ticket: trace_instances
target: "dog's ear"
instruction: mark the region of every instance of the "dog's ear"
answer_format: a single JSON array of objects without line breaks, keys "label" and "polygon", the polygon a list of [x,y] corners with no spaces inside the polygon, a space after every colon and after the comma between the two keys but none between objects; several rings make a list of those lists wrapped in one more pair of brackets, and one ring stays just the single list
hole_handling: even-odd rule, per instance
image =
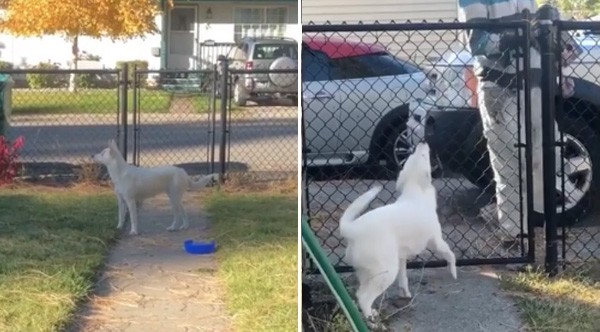
[{"label": "dog's ear", "polygon": [[118,148],[115,140],[114,139],[110,139],[108,142],[108,147],[110,147],[112,149],[117,149],[118,151]]}]

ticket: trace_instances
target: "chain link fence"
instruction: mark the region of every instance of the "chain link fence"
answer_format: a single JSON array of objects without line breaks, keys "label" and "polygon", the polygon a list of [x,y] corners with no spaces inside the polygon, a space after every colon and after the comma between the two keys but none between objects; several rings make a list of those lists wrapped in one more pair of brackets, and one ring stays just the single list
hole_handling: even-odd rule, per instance
[{"label": "chain link fence", "polygon": [[3,113],[8,113],[9,127],[6,134],[12,138],[23,136],[26,142],[21,152],[21,160],[23,164],[23,175],[27,177],[56,176],[73,177],[82,165],[91,164],[91,154],[104,148],[108,139],[122,136],[119,113],[122,99],[119,86],[122,81],[121,72],[114,70],[69,70],[33,69],[31,70],[20,70],[2,71],[2,78],[7,82],[3,86]]},{"label": "chain link fence", "polygon": [[[10,84],[4,86],[4,108],[10,111],[8,136],[13,139],[19,136],[25,137],[25,146],[22,151],[23,175],[30,178],[53,177],[75,178],[81,168],[92,163],[91,155],[105,148],[109,139],[116,139],[127,162],[144,167],[175,165],[185,168],[192,175],[214,172],[251,172],[270,175],[267,179],[297,176],[297,108],[288,100],[288,106],[264,104],[229,107],[230,103],[229,69],[219,70],[217,65],[201,70],[147,70],[125,65],[122,70],[41,70],[33,69],[1,71]],[[69,89],[70,74],[74,75],[76,91]],[[297,96],[297,84],[292,92],[282,97]],[[265,93],[265,100],[274,101]]]},{"label": "chain link fence", "polygon": [[556,24],[555,46],[557,50],[568,50],[574,47],[564,41],[563,35],[573,36],[580,54],[571,64],[559,70],[559,81],[556,106],[556,119],[561,127],[559,153],[563,156],[562,162],[557,168],[557,172],[562,175],[558,181],[563,190],[564,199],[558,202],[557,211],[570,217],[566,222],[559,224],[558,237],[561,244],[559,248],[559,260],[565,268],[568,264],[574,266],[600,259],[600,223],[598,223],[597,194],[600,188],[600,116],[600,30],[597,22],[582,22],[560,21]]},{"label": "chain link fence", "polygon": [[[227,173],[251,172],[258,178],[263,180],[276,179],[297,178],[298,170],[298,98],[297,94],[298,80],[298,69],[265,70],[233,70],[229,72],[230,102],[228,106],[227,133],[228,131]],[[279,99],[268,99],[273,90]],[[249,93],[249,91],[268,91],[268,94],[256,92]]]},{"label": "chain link fence", "polygon": [[[541,119],[545,114],[538,105],[541,94],[515,93],[519,90],[531,91],[532,79],[539,79],[539,61],[534,66],[528,61],[514,61],[515,75],[500,82],[500,88],[482,92],[495,95],[501,106],[487,105],[488,111],[480,110],[481,96],[473,65],[475,60],[465,45],[466,32],[473,29],[495,29],[512,30],[517,35],[527,36],[519,46],[524,58],[531,59],[529,44],[536,35],[526,22],[485,23],[416,23],[392,24],[304,25],[303,30],[302,64],[303,82],[302,129],[305,208],[314,231],[340,272],[350,268],[344,260],[345,244],[338,231],[338,220],[348,204],[377,183],[385,187],[371,207],[387,204],[395,200],[394,180],[415,143],[426,140],[432,148],[433,181],[438,193],[438,210],[444,234],[461,265],[522,263],[531,262],[546,255],[546,238],[539,227],[544,225],[545,218],[539,203],[547,198],[540,191],[542,180],[540,171],[533,173],[535,159],[539,166],[543,157],[532,148],[541,149]],[[597,120],[600,102],[598,38],[589,23],[573,24],[568,29],[589,31],[569,34],[584,51],[574,63],[565,68],[557,92],[576,72],[575,93],[567,98],[557,97],[556,108],[560,140],[557,156],[562,158],[562,169],[557,169],[556,220],[562,231],[562,262],[588,261],[600,259],[597,214],[592,208],[599,182],[593,176],[593,162],[600,151],[597,143],[600,124]],[[428,252],[417,257],[409,266],[441,266],[445,263]],[[496,153],[494,160],[500,175],[510,184],[497,190],[489,152],[490,140]],[[491,116],[490,109],[504,113],[505,118],[484,130],[482,116]],[[499,190],[510,206],[500,221],[497,215]],[[569,47],[551,46],[558,56]],[[558,32],[566,30],[567,23],[557,23]]]}]

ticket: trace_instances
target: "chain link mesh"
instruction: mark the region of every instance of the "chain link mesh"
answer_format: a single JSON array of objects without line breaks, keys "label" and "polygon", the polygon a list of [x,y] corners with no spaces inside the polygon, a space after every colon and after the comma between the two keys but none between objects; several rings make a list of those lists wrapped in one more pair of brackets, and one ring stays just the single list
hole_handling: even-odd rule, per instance
[{"label": "chain link mesh", "polygon": [[297,104],[298,68],[274,70],[232,70],[229,75],[230,99],[228,110],[228,139],[227,172],[231,174],[243,172],[251,174],[255,178],[261,180],[276,180],[297,178],[298,170],[298,108]]},{"label": "chain link mesh", "polygon": [[[81,166],[92,163],[90,156],[106,147],[107,140],[119,135],[119,88],[120,74],[116,71],[86,71],[48,70],[43,72],[32,70],[16,70],[4,73],[3,79],[10,80],[3,83],[3,113],[9,113],[9,128],[7,134],[12,139],[22,135],[25,139],[25,145],[21,153],[21,160],[23,164],[22,176],[36,178],[49,176],[60,177],[73,177]],[[69,90],[71,74],[77,87],[76,91]]]},{"label": "chain link mesh", "polygon": [[[362,193],[378,183],[385,187],[371,208],[390,203],[396,196],[394,183],[399,170],[415,144],[426,138],[432,148],[432,163],[435,169],[434,185],[438,192],[439,215],[445,237],[461,264],[505,263],[531,260],[526,241],[527,226],[521,213],[511,214],[508,219],[519,229],[520,241],[504,242],[505,234],[495,216],[485,218],[482,212],[494,206],[493,176],[482,130],[481,117],[477,109],[477,85],[472,70],[472,58],[463,43],[465,30],[459,23],[435,24],[408,24],[396,25],[342,25],[343,32],[325,27],[311,30],[311,24],[303,27],[302,72],[303,82],[303,151],[308,180],[305,187],[311,226],[329,253],[330,260],[341,270],[347,267],[344,257],[345,243],[338,233],[338,221],[345,208]],[[508,102],[501,108],[513,108],[515,113],[510,124],[494,133],[503,144],[524,143],[524,111],[522,97],[506,88],[495,92],[499,100],[506,94],[512,94],[513,106]],[[498,159],[519,182],[512,192],[524,204],[524,179],[521,168],[525,168],[524,148],[515,166],[502,151]],[[430,251],[417,257],[412,264],[440,261]],[[516,210],[523,208],[517,203]]]},{"label": "chain link mesh", "polygon": [[130,112],[134,139],[130,140],[136,164],[145,167],[150,167],[162,165],[176,165],[182,167],[192,174],[205,174],[214,171],[214,156],[211,152],[213,147],[213,119],[215,115],[215,109],[218,102],[214,93],[216,86],[216,70],[196,71],[180,70],[137,72],[135,81],[137,85],[134,100],[130,102],[136,106]]},{"label": "chain link mesh", "polygon": [[[597,22],[583,22],[559,22],[557,33],[557,55],[564,59],[574,47],[579,47],[581,54],[570,64],[559,70],[560,75],[557,100],[557,121],[561,127],[561,146],[562,164],[557,167],[565,198],[558,205],[558,211],[568,216],[558,233],[563,242],[559,252],[563,263],[575,265],[600,260],[600,224],[597,219],[597,210],[595,206],[597,199],[597,193],[600,188],[600,172],[596,165],[600,165],[600,100],[598,96],[600,92],[600,32],[597,27]],[[577,45],[572,45],[567,42],[566,35],[572,36]]]}]

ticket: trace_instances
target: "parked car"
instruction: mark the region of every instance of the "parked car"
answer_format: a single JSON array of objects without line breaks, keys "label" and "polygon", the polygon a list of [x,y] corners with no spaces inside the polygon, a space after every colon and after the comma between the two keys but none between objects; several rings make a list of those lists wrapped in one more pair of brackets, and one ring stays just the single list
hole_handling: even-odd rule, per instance
[{"label": "parked car", "polygon": [[[271,70],[298,69],[298,56],[297,41],[290,38],[265,37],[257,38],[247,37],[230,50],[228,57],[230,64],[229,69],[240,70]],[[249,100],[257,101],[276,98],[291,98],[297,106],[297,73],[249,73],[233,77],[233,100],[236,105],[244,107]]]},{"label": "parked car", "polygon": [[[411,104],[411,113],[407,122],[408,136],[413,145],[424,138],[429,142],[444,170],[460,173],[471,182],[483,188],[494,189],[493,172],[491,168],[479,112],[477,106],[476,79],[472,74],[473,57],[467,52],[445,54],[430,70],[430,76],[435,87],[434,92],[425,99]],[[584,52],[571,66],[563,70],[563,76],[573,79],[575,83],[575,94],[564,101],[564,108],[557,106],[557,122],[565,140],[564,152],[565,192],[569,195],[563,212],[562,205],[557,208],[561,220],[568,222],[581,219],[590,209],[592,202],[592,192],[600,190],[600,47],[597,37],[586,34],[580,34],[575,36]]]},{"label": "parked car", "polygon": [[424,71],[411,62],[393,56],[382,47],[376,44],[305,35],[302,44],[302,93],[308,166],[335,166],[374,163],[378,164],[385,163],[388,169],[396,171],[407,157],[409,150],[404,123],[409,111],[408,103],[417,99],[424,98],[431,87]]}]

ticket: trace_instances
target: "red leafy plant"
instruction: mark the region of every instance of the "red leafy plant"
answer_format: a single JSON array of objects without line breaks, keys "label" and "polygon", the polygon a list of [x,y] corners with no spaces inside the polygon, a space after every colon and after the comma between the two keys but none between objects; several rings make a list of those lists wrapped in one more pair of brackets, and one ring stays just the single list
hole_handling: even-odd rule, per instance
[{"label": "red leafy plant", "polygon": [[21,136],[16,139],[12,144],[4,136],[0,136],[0,186],[11,183],[17,175],[21,165],[19,161],[19,151],[23,148],[24,144],[24,138]]}]

